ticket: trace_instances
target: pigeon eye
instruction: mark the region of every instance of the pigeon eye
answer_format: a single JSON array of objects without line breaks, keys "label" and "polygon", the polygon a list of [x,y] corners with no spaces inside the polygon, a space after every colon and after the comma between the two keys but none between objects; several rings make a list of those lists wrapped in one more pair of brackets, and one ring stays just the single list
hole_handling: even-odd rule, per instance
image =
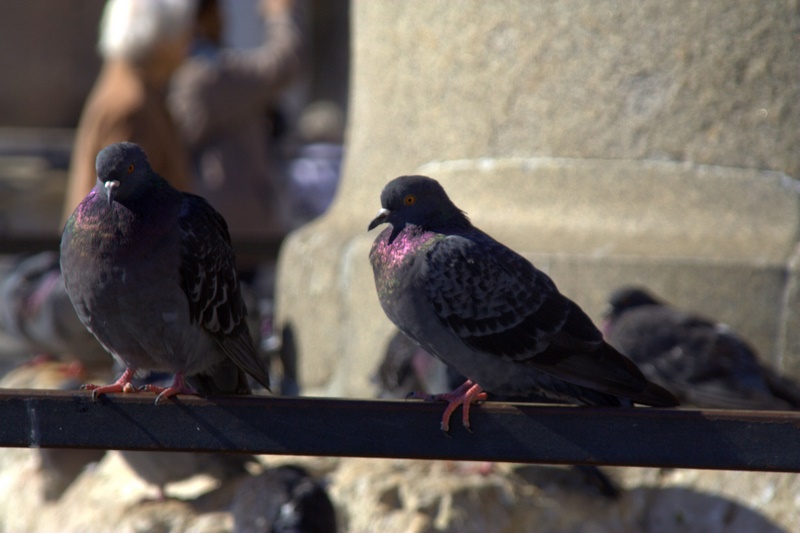
[{"label": "pigeon eye", "polygon": [[416,198],[415,196],[410,194],[411,195],[407,195],[404,199],[404,204],[408,206],[412,205],[416,202]]},{"label": "pigeon eye", "polygon": [[130,163],[127,169],[127,173],[129,173],[129,174],[133,172],[135,167],[133,163]]}]

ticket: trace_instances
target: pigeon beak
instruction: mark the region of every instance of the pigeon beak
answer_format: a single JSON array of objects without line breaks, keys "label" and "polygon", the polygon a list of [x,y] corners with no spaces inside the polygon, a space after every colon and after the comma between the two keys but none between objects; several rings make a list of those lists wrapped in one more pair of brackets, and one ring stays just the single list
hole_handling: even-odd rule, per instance
[{"label": "pigeon beak", "polygon": [[369,225],[368,230],[369,231],[382,224],[386,222],[391,212],[390,210],[383,208],[378,211],[378,212],[375,218],[371,221]]},{"label": "pigeon beak", "polygon": [[116,180],[110,180],[104,183],[104,187],[105,187],[109,205],[112,203],[116,195],[120,182]]}]

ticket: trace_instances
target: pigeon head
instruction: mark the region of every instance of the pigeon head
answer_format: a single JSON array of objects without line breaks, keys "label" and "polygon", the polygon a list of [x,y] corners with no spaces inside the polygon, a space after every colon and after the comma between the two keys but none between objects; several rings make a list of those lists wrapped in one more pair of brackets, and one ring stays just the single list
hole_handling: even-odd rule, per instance
[{"label": "pigeon head", "polygon": [[381,198],[381,208],[377,215],[369,224],[369,231],[384,223],[389,223],[397,230],[409,224],[418,226],[428,229],[436,229],[441,226],[453,227],[466,226],[470,225],[466,215],[453,204],[440,184],[434,179],[424,176],[401,176],[389,182],[382,191]]},{"label": "pigeon head", "polygon": [[639,287],[623,287],[614,291],[609,298],[608,308],[606,310],[605,315],[611,318],[619,316],[626,311],[636,307],[651,305],[662,305],[662,302],[644,289]]},{"label": "pigeon head", "polygon": [[116,200],[122,203],[133,195],[140,185],[147,182],[153,175],[145,152],[139,145],[128,142],[123,142],[110,145],[100,151],[96,159],[96,168],[98,183],[102,184],[101,191],[106,195],[109,205]]}]

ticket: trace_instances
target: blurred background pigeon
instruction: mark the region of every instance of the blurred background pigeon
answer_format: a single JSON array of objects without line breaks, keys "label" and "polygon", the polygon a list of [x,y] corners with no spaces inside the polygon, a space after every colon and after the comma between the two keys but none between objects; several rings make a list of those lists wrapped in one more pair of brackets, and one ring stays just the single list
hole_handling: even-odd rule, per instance
[{"label": "blurred background pigeon", "polygon": [[792,409],[800,407],[800,386],[761,362],[752,346],[728,326],[696,314],[669,306],[644,288],[624,286],[610,295],[606,321],[603,328],[607,341],[633,360],[650,379],[674,392],[683,404],[704,408],[749,409]]},{"label": "blurred background pigeon", "polygon": [[80,321],[67,295],[60,272],[58,253],[48,251],[30,255],[17,256],[2,277],[0,284],[0,330],[23,346],[29,355],[46,355],[93,367],[111,367],[111,361],[106,351]]},{"label": "blurred background pigeon", "polygon": [[335,509],[322,483],[314,479],[304,468],[294,465],[285,465],[266,470],[260,474],[249,478],[241,484],[231,506],[234,519],[234,533],[334,533],[338,530]]},{"label": "blurred background pigeon", "polygon": [[416,392],[421,392],[429,394],[437,394],[449,391],[465,382],[463,377],[426,351],[400,331],[396,332],[390,339],[378,368],[372,378],[372,382],[377,386],[377,397],[384,399],[403,399]]}]

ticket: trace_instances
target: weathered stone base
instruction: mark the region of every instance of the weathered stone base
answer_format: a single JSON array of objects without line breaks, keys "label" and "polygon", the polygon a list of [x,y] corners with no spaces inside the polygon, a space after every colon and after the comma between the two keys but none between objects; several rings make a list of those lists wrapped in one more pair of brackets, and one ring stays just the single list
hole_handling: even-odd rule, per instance
[{"label": "weathered stone base", "polygon": [[[604,468],[624,490],[617,501],[605,498],[577,472],[566,467],[406,460],[264,457],[264,464],[298,463],[329,480],[328,490],[336,509],[341,531],[456,532],[507,533],[527,531],[591,532],[596,533],[626,531],[681,532],[774,533],[795,531],[800,517],[800,476],[793,474],[623,468]],[[38,469],[35,450],[0,449],[0,531],[58,532],[112,531],[134,533],[139,531],[213,533],[232,531],[234,519],[230,511],[243,478],[217,488],[210,479],[200,476],[168,487],[170,494],[183,500],[147,501],[156,491],[137,478],[116,452],[108,453],[102,461],[84,471],[58,501],[42,501],[44,477]],[[251,498],[270,500],[270,494],[249,494]]]}]

